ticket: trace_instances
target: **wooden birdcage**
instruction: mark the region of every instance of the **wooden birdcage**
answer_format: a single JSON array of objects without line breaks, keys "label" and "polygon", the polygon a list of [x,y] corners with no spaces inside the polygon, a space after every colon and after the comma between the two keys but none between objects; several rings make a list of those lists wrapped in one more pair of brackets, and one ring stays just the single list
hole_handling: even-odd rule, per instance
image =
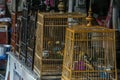
[{"label": "wooden birdcage", "polygon": [[65,35],[66,27],[78,24],[83,24],[85,20],[85,15],[83,14],[77,13],[79,14],[74,13],[76,14],[70,14],[66,13],[62,14],[58,13],[38,13],[37,29],[36,34],[36,44],[35,55],[34,70],[38,70],[36,71],[39,72],[40,75],[45,75],[43,74],[48,75],[48,74],[51,75],[57,75],[61,74],[63,58],[63,52],[65,40]]},{"label": "wooden birdcage", "polygon": [[88,27],[84,26],[74,26],[74,27],[66,29],[65,46],[63,64],[62,76],[62,80],[117,80],[117,76],[116,61],[116,57],[115,40],[115,30],[106,28],[105,27],[97,26]]}]

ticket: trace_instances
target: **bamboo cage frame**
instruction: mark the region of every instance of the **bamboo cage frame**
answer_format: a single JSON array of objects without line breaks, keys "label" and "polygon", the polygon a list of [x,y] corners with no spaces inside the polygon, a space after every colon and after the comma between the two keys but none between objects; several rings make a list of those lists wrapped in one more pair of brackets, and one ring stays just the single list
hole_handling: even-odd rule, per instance
[{"label": "bamboo cage frame", "polygon": [[[74,25],[78,25],[79,23],[79,25],[86,24],[85,18],[86,16],[85,14],[77,13],[66,13],[62,14],[58,13],[38,13],[37,22],[36,39],[36,44],[35,55],[34,66],[34,70],[38,72],[40,75],[40,76],[48,74],[47,75],[53,74],[54,75],[61,75],[62,70],[62,66],[64,50],[65,34],[67,26],[68,27],[70,27]],[[45,52],[50,54],[46,56],[54,55],[54,57],[48,58],[49,57],[44,58],[43,56],[43,52],[45,51],[47,51]],[[58,52],[57,50],[58,54],[56,55],[55,49],[60,49]]]},{"label": "bamboo cage frame", "polygon": [[65,41],[64,57],[63,62],[62,79],[63,80],[117,80],[117,76],[116,59],[116,53],[115,34],[115,30],[106,28],[101,26],[93,26],[89,27],[83,26],[74,26],[71,28],[67,28],[66,32]]}]

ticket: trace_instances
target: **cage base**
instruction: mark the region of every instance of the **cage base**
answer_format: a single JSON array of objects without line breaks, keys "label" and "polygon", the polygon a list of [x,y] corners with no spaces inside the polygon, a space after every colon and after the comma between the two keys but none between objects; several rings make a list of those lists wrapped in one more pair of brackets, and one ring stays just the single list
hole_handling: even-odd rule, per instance
[{"label": "cage base", "polygon": [[41,80],[61,80],[61,76],[42,76]]}]

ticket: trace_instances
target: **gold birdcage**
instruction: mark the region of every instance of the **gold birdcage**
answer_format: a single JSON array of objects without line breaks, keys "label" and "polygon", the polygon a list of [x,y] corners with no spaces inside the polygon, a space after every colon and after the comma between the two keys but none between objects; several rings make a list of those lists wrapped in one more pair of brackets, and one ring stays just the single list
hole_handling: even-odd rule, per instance
[{"label": "gold birdcage", "polygon": [[73,26],[75,27],[67,28],[66,31],[65,42],[65,46],[63,64],[62,76],[62,80],[117,80],[117,76],[116,61],[116,57],[115,40],[115,30],[106,28],[105,27],[97,26],[85,27],[87,26]]},{"label": "gold birdcage", "polygon": [[45,74],[54,75],[59,75],[59,74],[61,75],[62,68],[63,56],[63,52],[65,40],[65,37],[66,27],[70,26],[75,25],[86,23],[85,20],[85,15],[80,13],[72,13],[74,14],[66,13],[62,14],[58,13],[38,13],[37,27],[36,36],[36,44],[35,55],[34,70],[35,70],[40,73],[38,74],[45,75],[43,74],[47,75]]}]

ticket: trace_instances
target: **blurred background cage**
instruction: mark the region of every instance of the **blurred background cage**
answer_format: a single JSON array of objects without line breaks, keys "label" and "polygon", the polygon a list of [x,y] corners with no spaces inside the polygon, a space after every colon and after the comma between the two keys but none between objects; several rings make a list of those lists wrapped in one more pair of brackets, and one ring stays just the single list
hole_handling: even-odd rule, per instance
[{"label": "blurred background cage", "polygon": [[33,70],[34,63],[34,59],[35,47],[35,42],[36,36],[35,38],[36,32],[36,22],[37,24],[36,20],[36,16],[37,16],[35,11],[31,11],[31,14],[28,21],[27,35],[27,57],[26,64],[29,68]]},{"label": "blurred background cage", "polygon": [[27,29],[32,27],[27,24],[29,24],[30,16],[30,7],[31,9],[30,5],[31,3],[30,2],[32,1],[28,0],[30,1],[26,0],[24,2],[24,3],[22,11],[21,23],[21,27],[20,38],[20,48],[19,46],[20,50],[20,54],[19,58],[24,62],[26,63],[27,59],[27,50],[28,40],[27,42],[28,36],[28,30],[30,29]]},{"label": "blurred background cage", "polygon": [[15,52],[19,57],[20,53],[20,46],[21,34],[22,21],[22,16],[18,15],[20,16],[17,16],[16,24],[15,29],[16,33],[15,36],[16,34],[15,39]]},{"label": "blurred background cage", "polygon": [[115,40],[115,30],[106,28],[105,27],[97,26],[85,27],[87,26],[73,26],[75,27],[67,28],[66,33],[65,42],[65,46],[63,64],[62,76],[62,80],[117,80],[117,76],[116,61],[116,57]]},{"label": "blurred background cage", "polygon": [[37,22],[36,40],[36,44],[34,65],[34,71],[36,71],[41,75],[39,76],[50,75],[61,75],[62,67],[63,57],[63,53],[65,41],[65,35],[66,27],[74,25],[78,25],[79,23],[79,25],[87,23],[85,21],[85,16],[86,16],[85,14],[77,13],[70,14],[66,13],[62,14],[58,13],[38,13]]}]

